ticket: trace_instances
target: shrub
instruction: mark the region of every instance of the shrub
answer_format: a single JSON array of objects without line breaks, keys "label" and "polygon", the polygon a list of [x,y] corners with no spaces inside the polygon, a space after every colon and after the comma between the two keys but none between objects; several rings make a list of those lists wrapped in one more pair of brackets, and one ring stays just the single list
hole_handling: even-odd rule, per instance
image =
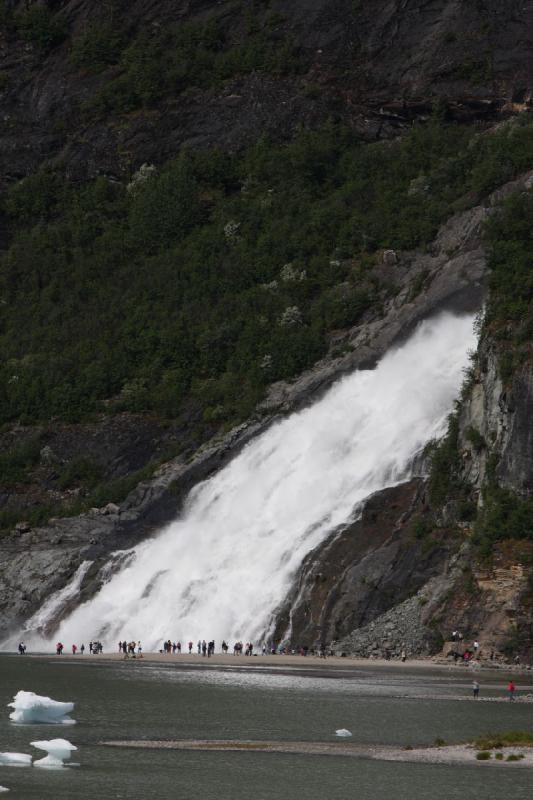
[{"label": "shrub", "polygon": [[102,480],[102,470],[101,466],[89,458],[79,457],[67,464],[60,474],[57,482],[60,489],[63,490],[82,485],[88,488],[93,488]]},{"label": "shrub", "polygon": [[28,480],[28,471],[39,463],[42,444],[42,436],[39,434],[35,434],[20,444],[15,446],[6,452],[0,454],[0,473],[4,485],[9,483],[24,482]]},{"label": "shrub", "polygon": [[480,737],[475,740],[475,745],[481,749],[485,750],[490,749],[499,749],[508,746],[516,746],[533,747],[533,733],[526,731],[511,731],[495,734],[490,734]]},{"label": "shrub", "polygon": [[465,436],[467,440],[471,442],[472,445],[476,451],[480,451],[486,447],[486,443],[484,438],[478,430],[472,426],[469,426],[465,432]]},{"label": "shrub", "polygon": [[56,15],[45,6],[35,4],[15,15],[15,22],[18,33],[24,40],[36,45],[41,51],[48,51],[63,42],[67,34],[67,28],[66,21]]},{"label": "shrub", "polygon": [[497,541],[512,539],[525,540],[533,540],[533,500],[521,498],[510,490],[492,486],[485,491],[484,498],[484,505],[478,516],[475,528],[475,541],[486,549],[491,547]]},{"label": "shrub", "polygon": [[447,432],[443,439],[433,447],[431,455],[431,465],[429,483],[429,492],[433,506],[441,506],[444,502],[454,499],[463,501],[468,492],[468,488],[465,484],[460,475],[461,464],[458,446],[459,426],[457,414],[453,414],[449,416]]},{"label": "shrub", "polygon": [[488,751],[480,751],[476,753],[476,759],[481,761],[484,760],[490,760],[491,758],[491,753]]},{"label": "shrub", "polygon": [[92,71],[98,71],[119,62],[125,41],[122,31],[113,23],[97,23],[90,26],[81,34],[73,40],[70,55],[70,59],[73,65]]}]

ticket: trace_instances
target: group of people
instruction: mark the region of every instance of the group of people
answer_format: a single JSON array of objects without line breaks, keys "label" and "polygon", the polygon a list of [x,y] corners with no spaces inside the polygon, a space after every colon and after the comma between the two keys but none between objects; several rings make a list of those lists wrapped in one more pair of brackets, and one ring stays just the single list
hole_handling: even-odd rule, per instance
[{"label": "group of people", "polygon": [[[242,641],[238,641],[234,643],[233,650],[233,655],[239,656],[243,654],[243,651],[245,656],[252,656],[254,647],[253,643],[248,642],[244,646]],[[222,647],[223,651],[227,653],[228,647],[224,641]]]},{"label": "group of people", "polygon": [[138,657],[142,658],[142,646],[140,641],[136,642],[135,640],[128,642],[125,640],[121,640],[118,644],[118,652],[123,654],[124,658],[133,657]]},{"label": "group of people", "polygon": [[[326,659],[328,652],[325,644],[318,645],[316,649],[306,646],[290,649],[284,646],[277,647],[274,643],[268,646],[265,642],[261,648],[261,655],[297,655],[306,656],[310,654]],[[186,649],[191,656],[195,649],[198,655],[205,657],[210,657],[215,654],[215,641],[198,640],[195,646],[192,640],[188,642]],[[237,640],[233,645],[232,651],[234,656],[256,656],[254,643]],[[183,649],[181,641],[173,641],[169,638],[163,642],[159,653],[164,654],[181,654]],[[219,647],[224,655],[228,654],[230,647],[224,639]],[[121,642],[119,646],[119,652],[125,644]]]},{"label": "group of people", "polygon": [[[103,644],[99,641],[90,641],[89,646],[89,653],[94,654],[99,654],[103,653]],[[75,655],[79,652],[82,656],[84,653],[86,648],[83,642],[79,648],[76,644],[72,644],[71,647],[72,654]],[[64,645],[60,640],[56,645],[56,655],[63,655]]]},{"label": "group of people", "polygon": [[[206,657],[210,657],[215,654],[215,640],[208,641],[204,640],[198,640],[196,647],[197,654]],[[181,654],[182,650],[182,646],[181,641],[174,642],[170,639],[164,641],[159,653],[170,654]],[[244,650],[245,655],[250,656],[253,654],[253,643],[246,643],[246,645],[239,641],[234,644],[233,651],[233,655],[241,655]],[[229,650],[229,646],[224,639],[221,645],[222,653],[227,654]],[[190,640],[187,647],[189,655],[193,655],[194,643]]]}]

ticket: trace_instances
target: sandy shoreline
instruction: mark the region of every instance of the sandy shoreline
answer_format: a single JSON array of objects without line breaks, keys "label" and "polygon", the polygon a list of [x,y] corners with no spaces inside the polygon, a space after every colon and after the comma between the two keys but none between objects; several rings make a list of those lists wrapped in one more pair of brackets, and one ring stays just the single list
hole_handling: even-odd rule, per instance
[{"label": "sandy shoreline", "polygon": [[88,661],[92,663],[125,662],[134,663],[160,663],[168,666],[205,668],[216,667],[228,667],[245,669],[281,667],[286,668],[327,671],[348,671],[373,668],[383,668],[400,671],[423,670],[437,670],[470,676],[477,670],[491,670],[497,672],[524,673],[533,672],[525,667],[519,667],[508,665],[497,665],[492,662],[483,662],[467,665],[450,663],[449,661],[430,658],[426,659],[412,659],[405,662],[398,660],[370,659],[332,656],[324,659],[317,656],[279,655],[238,656],[217,654],[208,658],[194,654],[167,654],[156,652],[148,652],[138,656],[125,658],[122,654],[113,653],[74,655],[65,652],[60,656],[50,653],[37,653],[26,656],[32,658],[46,658],[71,661]]},{"label": "sandy shoreline", "polygon": [[[489,759],[481,761],[475,758],[480,749],[466,744],[437,747],[405,748],[382,745],[363,745],[337,741],[329,742],[301,742],[296,741],[280,742],[273,741],[195,740],[172,740],[168,741],[146,740],[116,740],[99,743],[105,746],[110,747],[186,751],[221,752],[275,753],[362,758],[374,760],[419,763],[468,765],[473,764],[482,766],[533,767],[533,749],[521,747],[504,747],[496,751],[503,754],[502,760],[497,760],[493,751]],[[505,760],[510,755],[523,757],[519,760],[513,762]]]}]

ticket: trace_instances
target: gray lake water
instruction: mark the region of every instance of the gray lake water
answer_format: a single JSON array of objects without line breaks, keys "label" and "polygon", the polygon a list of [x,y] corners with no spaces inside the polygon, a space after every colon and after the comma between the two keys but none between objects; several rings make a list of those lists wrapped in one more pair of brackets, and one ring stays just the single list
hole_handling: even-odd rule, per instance
[{"label": "gray lake water", "polygon": [[[453,766],[392,763],[338,757],[265,753],[136,750],[107,748],[98,743],[110,739],[175,739],[188,738],[335,741],[334,730],[345,727],[353,732],[353,742],[404,745],[432,744],[437,736],[450,743],[471,739],[475,734],[516,729],[533,730],[533,705],[470,701],[471,673],[459,669],[405,672],[368,668],[332,674],[320,670],[260,669],[260,658],[252,671],[218,668],[202,669],[133,662],[97,663],[97,657],[87,657],[87,662],[5,656],[0,658],[0,751],[38,752],[28,745],[34,739],[66,737],[79,747],[72,760],[80,764],[61,771],[0,767],[0,784],[10,788],[9,798],[85,800],[91,798],[223,800],[317,797],[326,800],[451,800],[473,796],[476,800],[533,799],[533,772],[523,768],[488,768],[483,765]],[[20,688],[75,703],[75,726],[15,726],[9,722],[6,705]],[[506,683],[504,674],[478,672],[482,696],[504,696]],[[518,690],[532,690],[533,676],[518,676]]]}]

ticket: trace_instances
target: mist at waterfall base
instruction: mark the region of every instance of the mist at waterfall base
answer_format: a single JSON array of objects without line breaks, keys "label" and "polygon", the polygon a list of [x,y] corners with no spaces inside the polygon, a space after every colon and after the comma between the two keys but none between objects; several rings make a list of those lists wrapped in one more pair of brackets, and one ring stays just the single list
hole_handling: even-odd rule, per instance
[{"label": "mist at waterfall base", "polygon": [[[340,380],[314,405],[281,421],[254,440],[220,472],[191,491],[180,518],[130,552],[121,569],[113,575],[94,598],[76,609],[62,622],[53,639],[69,643],[98,638],[114,649],[119,639],[141,639],[144,649],[159,649],[164,639],[196,642],[200,638],[261,641],[267,636],[273,613],[286,596],[294,575],[306,555],[331,533],[354,518],[362,499],[409,476],[411,462],[429,440],[443,434],[468,362],[468,352],[476,345],[472,317],[444,313],[419,325],[408,341],[387,353],[374,370],[358,371]],[[44,646],[42,638],[24,634],[33,647]],[[39,624],[47,621],[38,613]]]}]

